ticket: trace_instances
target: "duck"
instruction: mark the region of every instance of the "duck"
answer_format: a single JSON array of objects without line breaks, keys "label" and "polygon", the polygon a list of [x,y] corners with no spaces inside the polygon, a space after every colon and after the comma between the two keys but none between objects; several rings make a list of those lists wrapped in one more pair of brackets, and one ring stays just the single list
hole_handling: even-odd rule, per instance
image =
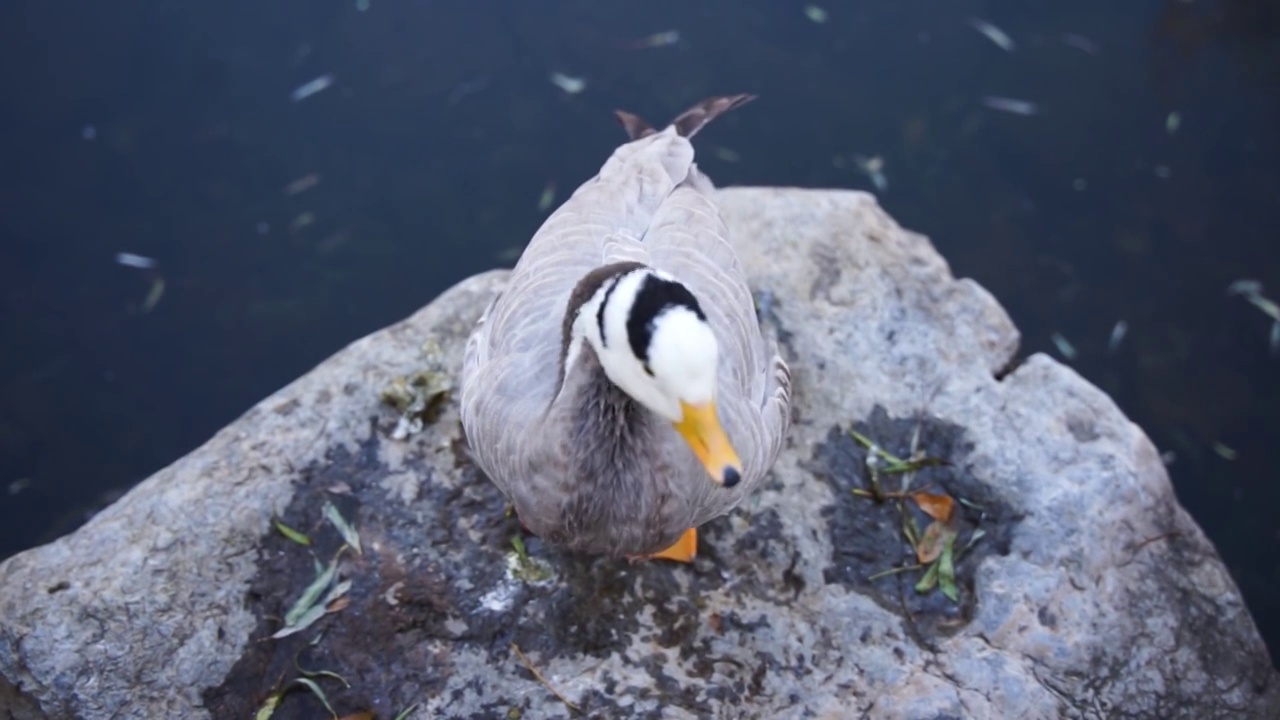
[{"label": "duck", "polygon": [[637,115],[616,109],[614,114],[629,138],[541,224],[472,329],[465,348],[459,386],[460,419],[469,457],[507,499],[525,530],[560,550],[635,561],[661,559],[691,564],[697,555],[699,526],[731,511],[760,488],[776,461],[791,423],[791,373],[775,342],[762,331],[748,279],[716,202],[713,182],[697,167],[691,139],[712,120],[757,98],[752,94],[707,97],[657,130]]}]

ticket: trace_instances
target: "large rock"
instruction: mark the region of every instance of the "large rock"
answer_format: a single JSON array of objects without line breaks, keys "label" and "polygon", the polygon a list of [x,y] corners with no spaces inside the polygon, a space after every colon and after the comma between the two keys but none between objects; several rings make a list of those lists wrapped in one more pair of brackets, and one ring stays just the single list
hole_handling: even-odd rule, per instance
[{"label": "large rock", "polygon": [[[0,716],[22,718],[246,718],[304,670],[340,673],[313,677],[340,715],[369,709],[386,719],[417,703],[410,718],[567,718],[571,701],[588,717],[1164,718],[1276,717],[1280,682],[1237,590],[1210,543],[1178,504],[1155,448],[1109,399],[1071,370],[1039,354],[1013,366],[1019,335],[998,303],[973,281],[956,280],[926,238],[901,230],[865,193],[785,189],[726,189],[719,196],[759,295],[762,320],[781,340],[794,372],[796,422],[773,479],[755,500],[705,527],[696,565],[622,563],[560,555],[530,537],[525,563],[512,550],[520,528],[497,491],[467,462],[455,406],[446,402],[434,423],[402,440],[393,436],[398,414],[379,400],[392,379],[435,368],[455,372],[470,327],[505,275],[498,271],[465,280],[406,321],[361,340],[255,407],[196,451],[153,476],[70,536],[12,558],[0,567]],[[923,571],[882,572],[914,562],[899,507],[925,526],[915,502],[878,501],[851,491],[871,487],[866,452],[850,429],[900,457],[917,448],[949,463],[920,470],[911,486],[957,498],[957,600],[914,589]],[[352,583],[333,611],[302,632],[271,640],[291,606],[343,542],[321,511],[327,499],[357,527],[362,552],[342,552],[339,577]],[[324,717],[319,700],[298,685],[276,709],[276,717]],[[276,517],[314,539],[306,548],[273,529]],[[893,492],[904,476],[881,471],[879,482]]]}]

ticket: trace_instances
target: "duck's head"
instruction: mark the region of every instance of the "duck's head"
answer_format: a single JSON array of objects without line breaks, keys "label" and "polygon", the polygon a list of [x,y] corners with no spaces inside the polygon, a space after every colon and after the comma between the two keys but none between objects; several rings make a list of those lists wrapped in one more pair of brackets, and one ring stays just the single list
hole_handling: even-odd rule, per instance
[{"label": "duck's head", "polygon": [[670,422],[698,458],[714,482],[730,488],[740,481],[743,466],[719,419],[716,403],[719,353],[717,339],[695,295],[674,277],[646,266],[633,266],[603,280],[574,318],[574,334],[590,344],[609,380],[641,405]]}]

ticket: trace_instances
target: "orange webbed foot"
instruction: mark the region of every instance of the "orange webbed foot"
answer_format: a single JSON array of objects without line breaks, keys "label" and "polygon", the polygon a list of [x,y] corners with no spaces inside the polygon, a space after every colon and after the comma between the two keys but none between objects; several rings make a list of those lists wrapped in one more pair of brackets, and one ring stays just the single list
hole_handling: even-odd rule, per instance
[{"label": "orange webbed foot", "polygon": [[673,545],[659,552],[650,555],[632,556],[628,558],[632,563],[647,560],[663,559],[686,563],[692,563],[697,553],[697,530],[690,528]]}]

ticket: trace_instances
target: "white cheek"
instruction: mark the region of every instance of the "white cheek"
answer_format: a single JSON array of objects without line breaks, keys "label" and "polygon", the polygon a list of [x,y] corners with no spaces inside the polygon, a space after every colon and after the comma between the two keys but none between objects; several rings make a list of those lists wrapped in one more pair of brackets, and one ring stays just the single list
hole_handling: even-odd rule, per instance
[{"label": "white cheek", "polygon": [[692,404],[700,404],[714,400],[718,359],[718,350],[714,336],[709,327],[691,312],[676,311],[664,317],[650,347],[650,365],[664,384],[666,394]]}]

